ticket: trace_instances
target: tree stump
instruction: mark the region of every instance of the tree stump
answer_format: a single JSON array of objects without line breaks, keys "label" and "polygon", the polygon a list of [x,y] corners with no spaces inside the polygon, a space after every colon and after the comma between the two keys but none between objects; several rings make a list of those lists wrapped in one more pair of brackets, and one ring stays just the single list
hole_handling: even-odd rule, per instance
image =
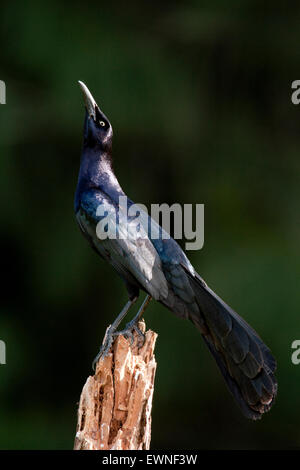
[{"label": "tree stump", "polygon": [[[82,391],[79,404],[77,429],[74,446],[74,450],[149,450],[151,435],[151,414],[156,366],[154,351],[157,334],[149,329],[145,334],[145,343],[134,331],[134,342],[131,346],[130,341],[120,334],[114,342],[108,355],[97,363],[95,375],[88,377]],[[145,322],[139,322],[139,328],[145,333]]]}]

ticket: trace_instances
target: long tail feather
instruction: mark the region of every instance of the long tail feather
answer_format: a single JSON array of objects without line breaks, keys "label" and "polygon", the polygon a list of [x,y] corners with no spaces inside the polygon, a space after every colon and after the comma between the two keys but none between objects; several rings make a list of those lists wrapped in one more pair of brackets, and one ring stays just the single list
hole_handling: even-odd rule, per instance
[{"label": "long tail feather", "polygon": [[[277,391],[277,383],[274,373],[276,369],[276,362],[269,349],[254,330],[248,324],[208,287],[199,275],[194,276],[189,272],[190,283],[195,293],[197,303],[200,310],[201,320],[196,312],[191,312],[189,318],[201,332],[208,347],[215,359],[221,371],[230,390],[246,417],[253,419],[258,419],[272,407]],[[203,333],[203,319],[207,330]]]}]

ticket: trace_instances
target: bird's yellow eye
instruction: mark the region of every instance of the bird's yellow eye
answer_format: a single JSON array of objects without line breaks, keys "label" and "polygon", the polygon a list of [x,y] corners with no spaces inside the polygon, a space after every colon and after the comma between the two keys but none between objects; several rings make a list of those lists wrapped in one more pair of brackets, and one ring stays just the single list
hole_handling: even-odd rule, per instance
[{"label": "bird's yellow eye", "polygon": [[105,126],[105,122],[104,121],[100,121],[99,123],[103,128]]}]

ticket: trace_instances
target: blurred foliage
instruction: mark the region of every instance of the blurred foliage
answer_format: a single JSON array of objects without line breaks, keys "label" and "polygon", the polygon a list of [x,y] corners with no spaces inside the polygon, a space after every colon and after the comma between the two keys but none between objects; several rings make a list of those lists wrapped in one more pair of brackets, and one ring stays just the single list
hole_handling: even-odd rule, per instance
[{"label": "blurred foliage", "polygon": [[259,422],[249,422],[241,414],[227,390],[213,360],[192,325],[176,318],[157,303],[152,303],[146,315],[147,326],[159,332],[157,348],[158,369],[153,409],[152,448],[292,448],[300,446],[300,368],[291,364],[291,342],[300,338],[299,302],[299,188],[300,108],[291,104],[291,82],[299,77],[300,6],[297,2],[267,4],[258,1],[118,2],[60,2],[56,1],[5,2],[2,6],[0,21],[1,57],[1,77],[7,85],[7,105],[0,105],[0,162],[2,262],[2,296],[0,322],[0,338],[7,343],[7,365],[0,366],[0,447],[8,449],[72,448],[79,395],[107,326],[120,310],[126,299],[125,288],[111,268],[99,259],[81,236],[74,219],[73,200],[79,166],[84,110],[77,79],[85,81],[114,126],[114,166],[122,187],[133,200],[142,203],[205,203],[205,245],[201,251],[188,253],[192,263],[214,290],[258,330],[278,359],[279,394],[274,409]]}]

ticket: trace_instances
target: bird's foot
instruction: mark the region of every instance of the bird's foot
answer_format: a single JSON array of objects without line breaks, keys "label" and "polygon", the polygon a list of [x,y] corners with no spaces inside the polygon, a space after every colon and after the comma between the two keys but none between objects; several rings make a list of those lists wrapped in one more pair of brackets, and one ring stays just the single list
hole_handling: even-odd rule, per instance
[{"label": "bird's foot", "polygon": [[131,322],[127,323],[124,329],[119,331],[115,331],[115,327],[114,329],[113,326],[109,326],[107,330],[101,347],[99,352],[93,361],[92,366],[93,370],[96,370],[96,365],[98,361],[105,358],[109,352],[113,343],[114,339],[118,336],[123,335],[126,339],[130,339],[131,347],[134,342],[134,336],[133,332],[135,331],[140,338],[142,338],[144,344],[145,340],[145,336],[137,324],[136,319],[133,319]]},{"label": "bird's foot", "polygon": [[133,345],[134,341],[134,336],[133,332],[135,331],[137,333],[138,337],[142,338],[144,345],[145,340],[145,336],[144,334],[138,326],[136,319],[133,319],[133,320],[126,324],[125,328],[122,330],[115,333],[116,337],[118,335],[123,335],[126,339],[130,339],[130,344]]},{"label": "bird's foot", "polygon": [[96,366],[96,365],[100,359],[104,359],[107,355],[112,345],[116,331],[111,324],[107,329],[104,337],[102,345],[97,355],[94,359],[92,364],[92,368],[95,372]]}]

